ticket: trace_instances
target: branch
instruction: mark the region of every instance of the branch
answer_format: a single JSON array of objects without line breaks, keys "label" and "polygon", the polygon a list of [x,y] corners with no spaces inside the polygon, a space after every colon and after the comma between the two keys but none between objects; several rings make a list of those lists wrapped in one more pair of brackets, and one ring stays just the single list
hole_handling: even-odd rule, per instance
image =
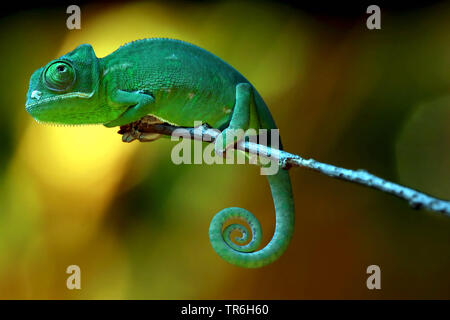
[{"label": "branch", "polygon": [[[423,208],[434,211],[443,213],[450,217],[450,201],[438,199],[424,193],[418,191],[380,178],[364,170],[352,170],[338,167],[311,159],[306,159],[294,154],[255,143],[241,140],[234,145],[235,149],[244,151],[248,153],[273,159],[278,162],[281,168],[286,169],[293,167],[305,167],[321,173],[331,177],[359,184],[388,193],[405,200],[409,203],[412,208],[417,209]],[[171,136],[175,130],[181,128],[189,132],[190,139],[208,142],[213,142],[220,132],[205,125],[200,127],[190,128],[173,126],[166,123],[157,122],[154,118],[147,116],[136,122],[121,127],[118,133],[123,135],[122,138],[124,142],[130,142],[137,139],[142,142],[152,141],[156,139],[161,135],[166,135]]]}]

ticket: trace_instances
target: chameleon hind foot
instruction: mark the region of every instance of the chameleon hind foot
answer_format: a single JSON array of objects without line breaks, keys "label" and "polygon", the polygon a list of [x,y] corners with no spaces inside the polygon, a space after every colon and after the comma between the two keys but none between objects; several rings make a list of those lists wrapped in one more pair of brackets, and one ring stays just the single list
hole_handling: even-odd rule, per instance
[{"label": "chameleon hind foot", "polygon": [[251,84],[245,83],[239,83],[236,87],[236,100],[235,104],[229,125],[215,140],[215,153],[218,155],[223,156],[227,149],[233,147],[236,143],[244,138],[246,129],[248,129],[250,120],[250,110],[253,97]]}]

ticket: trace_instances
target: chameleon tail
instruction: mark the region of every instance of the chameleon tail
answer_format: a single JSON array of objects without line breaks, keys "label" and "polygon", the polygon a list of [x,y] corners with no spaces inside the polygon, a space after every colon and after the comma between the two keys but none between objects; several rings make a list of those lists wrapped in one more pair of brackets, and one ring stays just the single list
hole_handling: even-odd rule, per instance
[{"label": "chameleon tail", "polygon": [[[278,259],[286,249],[292,236],[294,229],[294,205],[289,174],[287,170],[280,169],[277,174],[267,176],[273,197],[276,215],[276,221],[275,232],[271,240],[264,248],[257,250],[261,242],[262,234],[260,223],[254,215],[245,209],[233,207],[227,208],[217,213],[212,220],[210,224],[209,233],[210,241],[214,250],[225,260],[230,263],[240,267],[255,268],[261,267],[271,263]],[[249,235],[246,227],[240,224],[231,224],[224,228],[225,223],[232,219],[242,219],[246,221],[252,232],[252,237],[249,243],[243,245],[248,239]],[[243,235],[234,239],[238,244],[231,241],[231,231],[237,230]]]}]

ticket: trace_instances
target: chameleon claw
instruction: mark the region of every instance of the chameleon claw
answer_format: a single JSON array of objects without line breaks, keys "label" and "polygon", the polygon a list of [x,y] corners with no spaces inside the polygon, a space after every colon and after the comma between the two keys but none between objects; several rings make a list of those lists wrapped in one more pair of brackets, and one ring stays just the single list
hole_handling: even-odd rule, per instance
[{"label": "chameleon claw", "polygon": [[122,141],[128,143],[132,142],[132,141],[136,140],[136,135],[135,137],[134,133],[130,132],[127,132],[122,135]]}]

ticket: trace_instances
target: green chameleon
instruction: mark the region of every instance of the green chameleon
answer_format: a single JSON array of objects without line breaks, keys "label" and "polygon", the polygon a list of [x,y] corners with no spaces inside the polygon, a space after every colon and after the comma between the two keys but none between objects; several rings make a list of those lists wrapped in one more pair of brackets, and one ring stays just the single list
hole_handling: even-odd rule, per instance
[{"label": "green chameleon", "polygon": [[[38,122],[75,125],[90,124],[102,124],[107,127],[122,126],[136,121],[149,115],[157,121],[190,128],[196,120],[223,131],[215,142],[215,152],[222,153],[235,142],[229,134],[237,129],[275,129],[276,125],[265,103],[254,87],[234,68],[208,51],[183,41],[171,39],[154,38],[134,41],[125,45],[103,58],[97,58],[91,45],[84,44],[34,72],[31,78],[27,95],[26,109]],[[246,209],[230,207],[220,211],[211,221],[209,235],[214,250],[229,263],[242,267],[252,268],[261,267],[275,261],[286,249],[294,231],[294,205],[289,174],[287,170],[279,170],[276,174],[267,176],[271,188],[276,214],[275,232],[270,242],[263,248],[258,250],[262,237],[261,227],[258,220]],[[236,223],[225,226],[230,219],[242,219],[247,222],[252,234],[250,242],[247,229],[243,225]],[[237,229],[242,235],[231,240],[231,232]]]}]

